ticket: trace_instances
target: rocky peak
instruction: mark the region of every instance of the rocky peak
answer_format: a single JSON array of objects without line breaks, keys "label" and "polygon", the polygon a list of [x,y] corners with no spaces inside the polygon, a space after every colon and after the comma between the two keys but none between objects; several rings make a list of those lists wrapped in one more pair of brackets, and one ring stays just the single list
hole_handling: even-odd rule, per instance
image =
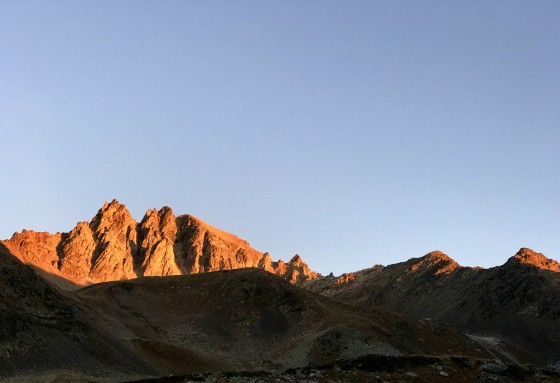
[{"label": "rocky peak", "polygon": [[180,270],[175,259],[174,243],[177,233],[177,229],[176,218],[170,207],[164,207],[158,211],[155,209],[148,210],[145,215],[139,226],[139,235],[140,255],[137,266],[141,269],[136,271],[140,275],[150,276],[165,275],[176,275],[181,274]]},{"label": "rocky peak", "polygon": [[289,265],[296,266],[298,266],[302,264],[303,262],[299,254],[295,254],[289,262]]},{"label": "rocky peak", "polygon": [[259,263],[258,267],[270,272],[273,272],[274,270],[273,266],[273,262],[268,252],[265,252],[259,262]]},{"label": "rocky peak", "polygon": [[297,253],[287,264],[281,261],[277,262],[276,273],[283,276],[292,284],[301,285],[307,280],[319,278],[320,274],[313,272],[305,262],[301,258]]},{"label": "rocky peak", "polygon": [[171,207],[167,206],[163,206],[158,212],[158,214],[161,218],[162,217],[167,220],[167,219],[171,218],[174,220],[175,220],[175,216]]},{"label": "rocky peak", "polygon": [[14,233],[10,240],[2,241],[12,254],[16,255],[23,263],[32,265],[41,264],[45,264],[45,269],[50,272],[53,267],[58,263],[58,257],[56,249],[56,245],[61,239],[61,233],[52,234],[45,232],[37,232],[30,230],[24,230],[20,233]]},{"label": "rocky peak", "polygon": [[419,270],[435,270],[435,274],[440,274],[442,273],[447,274],[453,271],[461,266],[450,257],[444,253],[438,250],[431,252],[420,258],[417,258],[413,264],[410,268],[412,271]]},{"label": "rocky peak", "polygon": [[115,199],[109,203],[105,203],[92,220],[90,225],[96,246],[92,254],[90,275],[95,281],[118,280],[134,278],[136,275],[134,271],[134,266],[137,249],[137,222],[133,219],[125,205],[120,203]]},{"label": "rocky peak", "polygon": [[159,211],[156,209],[151,209],[146,212],[144,217],[140,223],[140,228],[151,227],[155,230],[155,229],[162,230],[171,225],[175,223],[176,218],[171,208],[164,206]]},{"label": "rocky peak", "polygon": [[438,250],[436,250],[426,254],[423,258],[424,260],[425,261],[433,264],[441,262],[445,262],[456,263],[453,259],[446,254]]},{"label": "rocky peak", "polygon": [[21,233],[16,233],[9,241],[3,241],[15,256],[50,275],[57,275],[80,285],[91,283],[128,279],[140,276],[158,276],[188,274],[251,267],[260,268],[281,276],[295,284],[318,277],[297,255],[287,264],[281,261],[274,262],[269,254],[257,251],[245,240],[216,228],[195,217],[188,215],[175,216],[171,208],[165,205],[161,210],[149,209],[139,224],[124,205],[114,200],[105,203],[90,222],[81,222],[69,232],[60,234],[38,233],[25,230]]},{"label": "rocky peak", "polygon": [[115,198],[111,203],[106,202],[103,206],[93,218],[90,225],[92,229],[100,233],[114,229],[119,229],[125,226],[132,226],[136,225],[136,221],[132,217],[125,204],[120,204]]},{"label": "rocky peak", "polygon": [[506,262],[506,265],[513,266],[526,265],[530,265],[542,269],[560,272],[560,264],[552,259],[548,258],[542,254],[534,251],[528,248],[521,248],[517,253]]}]

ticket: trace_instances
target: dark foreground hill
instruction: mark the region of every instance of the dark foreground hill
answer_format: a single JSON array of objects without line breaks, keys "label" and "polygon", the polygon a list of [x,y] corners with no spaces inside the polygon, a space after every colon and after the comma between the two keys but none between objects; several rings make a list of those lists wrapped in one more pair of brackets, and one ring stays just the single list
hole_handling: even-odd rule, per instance
[{"label": "dark foreground hill", "polygon": [[112,326],[119,338],[165,373],[185,373],[212,370],[281,370],[292,367],[313,366],[327,364],[340,359],[350,359],[369,354],[389,356],[418,355],[458,355],[482,358],[489,356],[476,343],[452,329],[440,328],[436,331],[428,324],[400,315],[378,310],[363,310],[302,290],[267,272],[257,269],[241,269],[188,276],[141,278],[129,281],[105,283],[82,289],[77,292],[79,300],[97,309],[95,316],[100,320],[107,320],[107,326]]},{"label": "dark foreground hill", "polygon": [[34,273],[32,269],[22,264],[0,244],[0,378],[17,375],[25,375],[45,371],[63,370],[86,371],[97,371],[102,374],[119,374],[125,375],[154,373],[154,369],[131,352],[106,329],[91,324],[74,302]]}]

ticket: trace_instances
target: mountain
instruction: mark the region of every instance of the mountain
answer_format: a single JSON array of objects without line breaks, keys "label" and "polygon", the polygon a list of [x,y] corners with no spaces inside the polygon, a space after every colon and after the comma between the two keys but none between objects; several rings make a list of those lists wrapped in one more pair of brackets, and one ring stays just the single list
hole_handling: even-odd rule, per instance
[{"label": "mountain", "polygon": [[487,269],[463,267],[442,252],[436,251],[419,258],[413,258],[405,262],[387,266],[377,266],[357,272],[336,277],[331,276],[307,282],[305,288],[342,301],[364,307],[384,308],[419,318],[448,323],[482,341],[505,350],[511,360],[525,359],[537,363],[557,363],[560,359],[560,272],[560,264],[527,248],[523,248],[502,266]]},{"label": "mountain", "polygon": [[390,381],[402,381],[404,367],[412,374],[424,376],[430,381],[451,374],[456,377],[476,376],[493,355],[477,342],[449,327],[436,325],[379,309],[362,309],[299,288],[280,277],[256,268],[160,277],[141,277],[130,280],[101,283],[76,290],[63,292],[41,278],[0,245],[0,320],[0,378],[16,382],[72,381],[77,382],[108,381],[188,381],[218,381],[198,375],[192,379],[160,378],[174,375],[228,372],[217,376],[221,382],[250,382],[252,374],[272,374],[266,381],[278,381],[279,374],[284,374],[289,382],[295,372],[282,373],[288,369],[298,369],[299,380],[313,368],[316,374],[337,374],[347,381],[347,373],[333,369],[337,364],[348,369],[358,369],[369,381],[374,375],[366,369],[382,364]]},{"label": "mountain", "polygon": [[189,215],[175,216],[170,207],[148,210],[140,223],[134,220],[125,206],[115,200],[104,205],[90,222],[80,222],[70,232],[50,234],[25,230],[0,243],[0,378],[18,381],[131,381],[252,381],[251,374],[264,374],[262,381],[380,381],[379,372],[387,382],[446,381],[552,381],[560,379],[558,372],[532,366],[560,366],[560,263],[524,247],[503,265],[489,269],[463,267],[439,250],[389,266],[378,266],[337,277],[323,277],[311,271],[297,254],[287,263],[272,260],[269,254],[255,250],[247,242]]},{"label": "mountain", "polygon": [[23,262],[35,268],[39,274],[66,289],[74,289],[80,286],[107,281],[124,280],[145,276],[183,275],[248,267],[257,267],[281,276],[293,284],[300,285],[307,280],[316,278],[320,275],[311,271],[297,254],[289,262],[273,261],[268,253],[262,253],[252,248],[247,241],[213,227],[195,217],[188,215],[175,216],[170,207],[164,207],[158,211],[154,209],[148,210],[140,223],[133,219],[125,205],[114,200],[102,207],[90,222],[80,222],[70,232],[53,234],[26,230],[14,234],[11,239],[0,241],[9,251]]}]

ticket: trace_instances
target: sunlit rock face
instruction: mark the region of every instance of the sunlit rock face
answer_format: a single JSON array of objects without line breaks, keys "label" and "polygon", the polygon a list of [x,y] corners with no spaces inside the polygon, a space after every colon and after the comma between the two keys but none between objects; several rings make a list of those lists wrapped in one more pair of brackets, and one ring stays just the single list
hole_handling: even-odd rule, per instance
[{"label": "sunlit rock face", "polygon": [[103,207],[93,219],[90,225],[97,245],[92,255],[90,276],[97,281],[129,279],[136,276],[133,269],[134,259],[137,254],[137,223],[131,216],[125,205],[121,205],[116,200],[109,204],[106,203]]},{"label": "sunlit rock face", "polygon": [[524,265],[533,266],[537,268],[551,271],[560,272],[560,264],[553,260],[548,258],[544,255],[527,248],[521,248],[514,256],[509,259],[506,265],[510,267],[522,266]]},{"label": "sunlit rock face", "polygon": [[169,207],[165,207],[158,211],[154,209],[147,211],[139,226],[139,258],[137,262],[140,268],[137,271],[139,275],[149,276],[176,275],[181,274],[175,254],[174,249],[174,245],[177,234],[177,229],[176,218],[172,211]]},{"label": "sunlit rock face", "polygon": [[311,271],[298,255],[288,262],[273,261],[268,253],[262,253],[252,248],[248,242],[209,225],[195,217],[188,215],[175,216],[171,208],[166,206],[158,211],[154,209],[148,210],[140,223],[136,222],[125,205],[113,200],[102,207],[90,222],[80,222],[68,233],[49,234],[25,230],[21,233],[15,233],[11,239],[2,242],[10,251],[23,262],[30,265],[59,285],[62,279],[73,283],[75,287],[91,283],[130,279],[142,276],[159,276],[191,274],[250,267],[260,268],[281,276],[293,284],[302,285],[305,281],[319,277],[317,273]]},{"label": "sunlit rock face", "polygon": [[64,236],[63,240],[59,243],[60,255],[59,267],[62,274],[69,276],[73,279],[87,278],[89,276],[92,266],[93,253],[97,246],[95,239],[94,241],[93,233],[88,222],[80,222],[71,232]]}]

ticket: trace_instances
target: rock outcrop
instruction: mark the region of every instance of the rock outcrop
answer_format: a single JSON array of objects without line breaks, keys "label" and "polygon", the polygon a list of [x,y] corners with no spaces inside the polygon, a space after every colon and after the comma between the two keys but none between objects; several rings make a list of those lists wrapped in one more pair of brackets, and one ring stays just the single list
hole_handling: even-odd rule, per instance
[{"label": "rock outcrop", "polygon": [[175,257],[175,252],[174,247],[177,234],[177,227],[176,218],[170,207],[164,207],[158,211],[154,209],[148,211],[140,223],[138,239],[139,243],[139,257],[137,261],[137,274],[147,276],[156,276],[177,275],[182,273],[180,265],[181,261]]},{"label": "rock outcrop", "polygon": [[556,272],[560,272],[560,263],[548,258],[542,254],[527,248],[521,248],[514,256],[509,259],[506,265],[513,267],[521,265],[526,265],[533,266],[539,269],[548,270]]},{"label": "rock outcrop", "polygon": [[76,286],[109,281],[131,279],[142,276],[160,276],[190,274],[251,267],[260,268],[281,276],[293,284],[300,285],[308,280],[316,278],[320,275],[311,271],[298,255],[288,262],[273,261],[268,253],[262,253],[252,248],[248,242],[214,227],[190,215],[175,216],[171,208],[166,206],[159,210],[148,210],[140,223],[134,220],[125,205],[113,200],[102,207],[90,222],[81,222],[68,233],[41,233],[25,230],[21,233],[15,233],[10,240],[1,241],[10,251],[24,263],[32,266],[42,275],[64,288],[72,286],[61,281],[71,282]]}]

